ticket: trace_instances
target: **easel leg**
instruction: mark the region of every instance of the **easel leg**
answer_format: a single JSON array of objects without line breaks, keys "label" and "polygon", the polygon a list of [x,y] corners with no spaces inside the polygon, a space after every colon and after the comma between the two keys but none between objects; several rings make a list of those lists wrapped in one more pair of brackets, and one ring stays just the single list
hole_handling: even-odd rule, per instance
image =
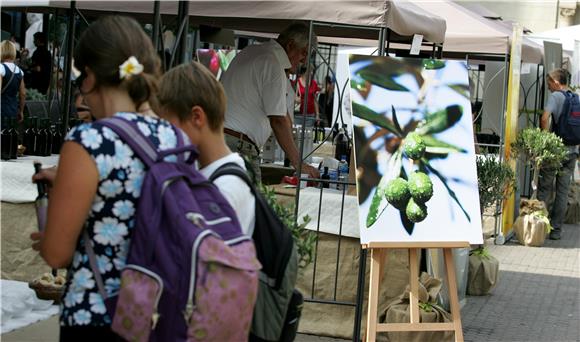
[{"label": "easel leg", "polygon": [[445,266],[447,272],[447,276],[449,292],[449,297],[451,313],[452,318],[455,330],[455,342],[464,342],[461,320],[457,286],[455,269],[453,257],[451,248],[444,248],[443,250],[444,254]]},{"label": "easel leg", "polygon": [[382,267],[382,261],[383,249],[372,248],[371,251],[371,256],[370,277],[369,286],[368,309],[367,316],[366,339],[367,342],[374,342],[376,339],[376,334],[378,314],[379,286],[380,278],[380,271]]},{"label": "easel leg", "polygon": [[410,323],[420,323],[419,303],[418,298],[418,284],[419,280],[418,259],[417,253],[418,249],[414,248],[410,248],[409,252],[410,287],[411,291],[409,295],[410,304],[409,302],[410,310]]}]

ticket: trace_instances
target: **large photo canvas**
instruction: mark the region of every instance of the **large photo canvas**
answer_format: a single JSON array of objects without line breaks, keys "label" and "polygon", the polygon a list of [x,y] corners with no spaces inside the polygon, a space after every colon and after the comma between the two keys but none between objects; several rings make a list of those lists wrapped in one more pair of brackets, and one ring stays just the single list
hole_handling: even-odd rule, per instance
[{"label": "large photo canvas", "polygon": [[459,61],[350,55],[349,60],[354,139],[355,148],[361,243],[378,242],[414,242],[467,241],[473,244],[482,244],[482,235],[468,75],[466,63]]}]

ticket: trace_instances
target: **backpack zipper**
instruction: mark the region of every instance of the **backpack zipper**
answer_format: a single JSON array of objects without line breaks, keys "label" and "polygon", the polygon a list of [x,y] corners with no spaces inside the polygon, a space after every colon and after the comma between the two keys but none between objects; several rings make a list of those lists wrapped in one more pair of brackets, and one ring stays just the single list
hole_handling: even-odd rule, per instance
[{"label": "backpack zipper", "polygon": [[206,225],[215,225],[227,222],[231,222],[231,218],[226,216],[217,219],[211,220],[206,220],[204,216],[200,213],[188,212],[185,217],[197,226],[201,228],[203,228],[201,224],[202,220]]},{"label": "backpack zipper", "polygon": [[[192,247],[191,266],[191,274],[189,288],[187,303],[183,313],[186,324],[189,322],[195,307],[193,300],[196,281],[197,257],[197,252],[200,244],[203,239],[204,238],[211,234],[215,234],[210,230],[204,230],[196,238]],[[194,224],[198,224],[194,222]]]},{"label": "backpack zipper", "polygon": [[124,266],[127,268],[134,269],[138,271],[146,274],[153,278],[158,282],[159,286],[159,290],[154,302],[154,311],[151,318],[151,330],[155,329],[161,314],[158,313],[158,306],[161,296],[163,292],[163,282],[160,276],[153,272],[143,267],[132,264]]}]

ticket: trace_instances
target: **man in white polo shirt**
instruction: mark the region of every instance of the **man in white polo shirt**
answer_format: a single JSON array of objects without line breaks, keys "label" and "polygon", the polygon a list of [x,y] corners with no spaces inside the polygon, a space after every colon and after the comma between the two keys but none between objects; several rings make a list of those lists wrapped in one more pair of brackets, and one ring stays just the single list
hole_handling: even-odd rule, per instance
[{"label": "man in white polo shirt", "polygon": [[[288,80],[286,70],[295,70],[300,64],[305,62],[308,52],[309,27],[303,24],[291,24],[275,39],[260,45],[250,45],[237,55],[221,78],[227,97],[227,107],[225,115],[225,131],[226,142],[231,149],[245,155],[251,161],[258,180],[260,176],[259,160],[260,150],[273,131],[278,142],[293,166],[297,169],[300,157],[298,150],[294,144],[292,132],[292,125],[289,115],[286,101]],[[318,178],[319,174],[317,169],[306,164],[302,164],[302,173],[307,173],[310,177]],[[316,45],[316,37],[314,37],[313,47]]]}]

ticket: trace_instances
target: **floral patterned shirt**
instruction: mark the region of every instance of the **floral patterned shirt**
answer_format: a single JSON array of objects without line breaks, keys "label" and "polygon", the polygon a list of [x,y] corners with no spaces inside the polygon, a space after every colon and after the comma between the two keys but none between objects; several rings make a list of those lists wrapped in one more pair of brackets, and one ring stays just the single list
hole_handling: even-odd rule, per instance
[{"label": "floral patterned shirt", "polygon": [[[126,262],[128,248],[135,222],[134,217],[136,207],[145,173],[145,166],[129,146],[122,141],[113,131],[97,121],[80,125],[72,129],[65,140],[79,143],[89,154],[95,162],[99,176],[98,188],[91,209],[84,227],[92,241],[98,268],[104,283],[105,290],[109,296],[117,293],[120,286],[120,273]],[[68,269],[68,278],[61,306],[61,325],[69,326],[76,325],[92,325],[96,326],[111,325],[111,320],[107,313],[102,297],[99,293],[84,246],[82,234],[77,244],[72,263]],[[136,122],[141,132],[160,150],[175,148],[177,141],[176,133],[167,121],[131,113],[118,113],[114,115]],[[170,156],[166,160],[174,161],[176,156]]]}]

